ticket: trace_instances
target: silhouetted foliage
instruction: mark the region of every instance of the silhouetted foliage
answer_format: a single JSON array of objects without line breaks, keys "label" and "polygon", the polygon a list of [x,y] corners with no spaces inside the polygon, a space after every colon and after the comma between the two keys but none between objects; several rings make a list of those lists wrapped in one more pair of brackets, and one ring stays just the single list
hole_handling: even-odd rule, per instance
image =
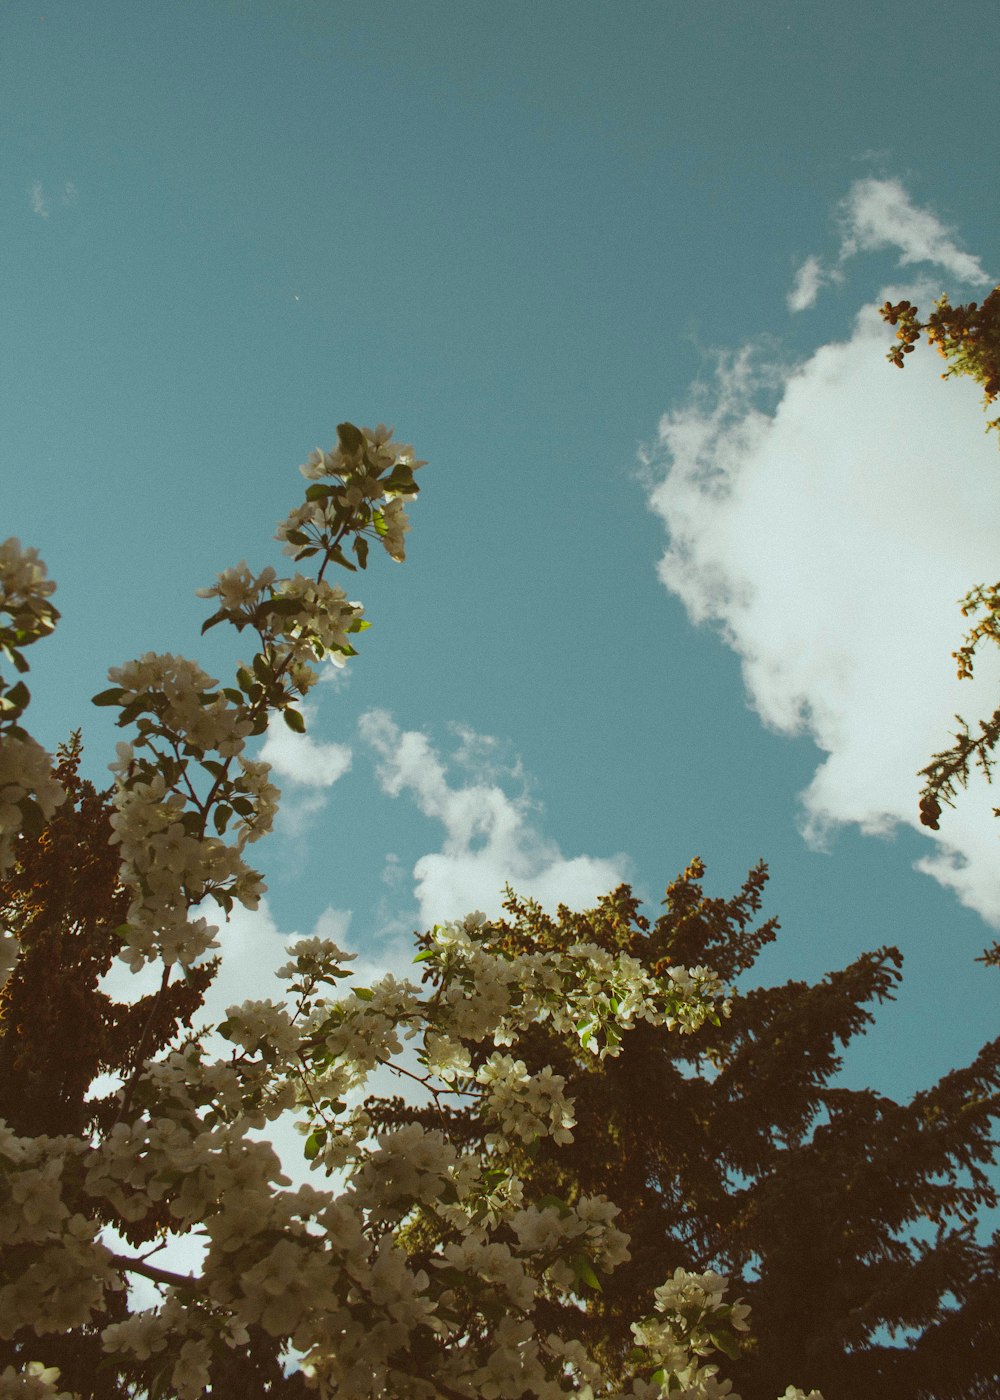
[{"label": "silhouetted foliage", "polygon": [[[906,299],[894,304],[888,301],[880,309],[882,317],[896,329],[897,344],[886,354],[891,363],[902,369],[923,333],[949,365],[942,378],[963,375],[982,385],[987,409],[1000,397],[1000,287],[995,288],[984,301],[952,306],[946,295],[939,298],[926,321],[920,321],[918,308]],[[919,798],[920,822],[934,831],[939,829],[943,803],[952,806],[959,787],[965,787],[974,767],[978,767],[990,781],[994,760],[992,754],[1000,738],[1000,708],[987,720],[979,720],[979,734],[974,734],[962,716],[955,716],[959,726],[951,746],[936,754],[919,775],[925,779]],[[976,648],[986,638],[1000,645],[1000,583],[975,586],[960,602],[962,614],[977,620],[954,656],[957,662],[959,678],[972,678]],[[982,960],[1000,966],[1000,943],[994,943]],[[1000,415],[988,421],[985,430],[1000,432]]]},{"label": "silhouetted foliage", "polygon": [[[903,1105],[873,1091],[838,1087],[841,1048],[873,1022],[872,1007],[893,997],[902,960],[898,950],[886,946],[813,984],[794,982],[737,995],[729,1018],[684,1036],[639,1024],[624,1034],[619,1056],[600,1062],[540,1025],[509,1049],[532,1070],[547,1064],[566,1078],[577,1120],[572,1146],[506,1144],[497,1164],[516,1173],[533,1199],[543,1192],[572,1203],[580,1194],[604,1193],[623,1208],[619,1223],[631,1236],[631,1258],[587,1297],[585,1327],[610,1374],[618,1374],[633,1342],[628,1327],[652,1289],[679,1264],[731,1274],[733,1294],[750,1302],[753,1344],[727,1372],[744,1400],[773,1400],[789,1373],[835,1400],[937,1400],[1000,1394],[1000,1244],[977,1244],[973,1222],[998,1199],[990,1177],[993,1123],[1000,1114],[1000,1038],[986,1046],[974,1062]],[[708,964],[728,979],[747,972],[778,929],[774,918],[754,928],[767,869],[760,864],[730,901],[706,897],[697,860],[667,889],[666,910],[654,923],[643,917],[629,887],[623,885],[586,915],[560,909],[556,919],[511,894],[505,927],[512,949],[556,950],[580,941],[631,954],[645,966]],[[440,1123],[440,1108],[408,1109],[398,1100],[368,1101],[378,1121]],[[409,1228],[409,1246],[419,1254],[442,1236],[440,1223],[426,1216]],[[886,1329],[909,1340],[905,1347],[886,1343]],[[461,1131],[461,1115],[449,1114],[449,1132]]]}]

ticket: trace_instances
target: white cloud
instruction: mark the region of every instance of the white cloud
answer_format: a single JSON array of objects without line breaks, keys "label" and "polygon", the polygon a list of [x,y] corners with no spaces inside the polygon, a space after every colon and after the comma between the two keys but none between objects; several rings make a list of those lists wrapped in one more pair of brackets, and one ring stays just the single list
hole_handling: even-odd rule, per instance
[{"label": "white cloud", "polygon": [[959,281],[978,285],[990,281],[977,258],[959,248],[953,239],[952,232],[929,210],[914,206],[900,180],[868,178],[854,183],[842,204],[840,212],[843,224],[842,260],[859,252],[894,247],[900,251],[899,265],[904,266],[925,262],[934,264]]},{"label": "white cloud", "polygon": [[[378,777],[383,790],[394,797],[409,791],[421,812],[442,824],[445,833],[441,850],[421,856],[413,868],[423,928],[480,908],[492,918],[500,914],[505,883],[554,912],[559,902],[581,910],[627,877],[627,856],[564,858],[555,843],[543,837],[529,819],[530,805],[525,795],[511,796],[498,784],[493,742],[462,730],[458,758],[472,780],[466,783],[449,784],[446,765],[424,733],[401,730],[387,712],[373,710],[359,720],[360,734],[379,756]],[[476,756],[486,753],[485,771],[477,771]]]},{"label": "white cloud", "polygon": [[[948,742],[956,712],[972,720],[993,713],[1000,677],[1000,656],[983,656],[974,682],[957,682],[951,655],[967,626],[955,603],[973,584],[996,578],[996,543],[1000,535],[1000,479],[996,440],[984,434],[979,388],[965,380],[940,381],[940,363],[927,352],[913,355],[902,373],[885,364],[888,331],[873,308],[860,312],[849,341],[825,345],[794,370],[755,365],[748,351],[720,366],[716,383],[661,420],[658,444],[651,454],[650,502],[667,527],[670,543],[659,567],[662,580],[685,604],[692,620],[718,623],[727,643],[740,655],[750,701],[767,724],[788,734],[807,733],[826,754],[804,796],[807,835],[816,840],[839,823],[856,823],[867,832],[889,832],[897,822],[912,825],[937,846],[919,866],[991,922],[1000,925],[1000,883],[996,879],[999,826],[989,813],[1000,794],[976,782],[934,836],[916,823],[917,769]],[[759,372],[779,390],[773,414],[754,406]],[[882,292],[891,296],[918,296],[912,288]]]},{"label": "white cloud", "polygon": [[259,757],[271,765],[276,775],[304,786],[317,787],[330,787],[351,768],[352,752],[348,745],[317,740],[308,734],[296,734],[285,725],[276,723],[269,730]]},{"label": "white cloud", "polygon": [[298,838],[307,832],[326,805],[327,799],[325,791],[348,772],[352,763],[352,751],[349,745],[317,740],[309,734],[298,735],[282,723],[270,727],[259,755],[262,760],[271,764],[274,776],[281,787],[284,779],[295,784],[299,790],[291,793],[284,793],[277,819],[277,829],[287,837]]},{"label": "white cloud", "polygon": [[915,205],[900,181],[893,179],[864,178],[855,182],[838,207],[838,220],[841,230],[839,265],[825,266],[816,254],[808,256],[799,267],[786,301],[790,311],[799,312],[813,306],[822,287],[831,282],[843,282],[843,264],[860,253],[893,248],[899,252],[898,267],[924,263],[935,265],[955,281],[980,286],[991,281],[978,259],[960,248],[954,240],[953,233],[933,212]]},{"label": "white cloud", "polygon": [[41,181],[34,181],[30,191],[30,202],[33,213],[44,219],[49,218],[49,207]]}]

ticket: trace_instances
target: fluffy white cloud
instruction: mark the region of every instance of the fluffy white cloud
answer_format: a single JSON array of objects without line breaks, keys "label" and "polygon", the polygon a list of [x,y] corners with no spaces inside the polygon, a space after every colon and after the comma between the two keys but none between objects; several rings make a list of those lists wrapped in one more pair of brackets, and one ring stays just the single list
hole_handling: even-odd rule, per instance
[{"label": "fluffy white cloud", "polygon": [[491,756],[492,741],[461,730],[458,758],[472,781],[450,783],[446,765],[425,734],[401,730],[388,713],[377,710],[364,714],[359,722],[361,735],[379,757],[378,776],[383,790],[394,797],[409,791],[421,811],[444,827],[443,849],[422,856],[413,868],[423,927],[479,908],[492,917],[499,915],[506,882],[553,912],[560,902],[578,909],[592,905],[596,899],[626,878],[628,861],[622,853],[606,859],[584,856],[565,858],[553,842],[543,837],[529,819],[530,804],[524,795],[510,796],[497,782],[498,768]]},{"label": "fluffy white cloud", "polygon": [[309,787],[329,787],[351,768],[352,752],[348,745],[317,740],[308,734],[297,734],[281,723],[275,723],[269,729],[259,757],[270,764],[277,776]]},{"label": "fluffy white cloud", "polygon": [[[996,879],[999,825],[990,813],[1000,794],[976,781],[934,835],[917,825],[915,771],[947,744],[957,712],[971,720],[992,714],[1000,681],[1000,656],[984,654],[975,681],[957,682],[951,655],[967,626],[955,603],[975,583],[995,580],[1000,532],[1000,466],[995,438],[984,435],[980,391],[967,380],[940,381],[941,362],[927,352],[912,355],[903,373],[885,363],[888,332],[873,307],[859,313],[850,340],[825,345],[792,371],[762,364],[746,351],[719,365],[716,382],[661,420],[657,445],[649,452],[650,502],[668,529],[669,545],[660,565],[660,578],[684,602],[693,621],[713,621],[740,657],[750,701],[767,725],[789,734],[809,733],[825,755],[804,797],[807,836],[817,842],[836,823],[858,823],[865,832],[889,832],[898,821],[915,827],[937,846],[919,865],[990,922],[1000,925],[1000,883]],[[907,236],[909,250],[937,245],[927,220],[918,220]],[[768,413],[758,407],[762,383],[778,406]],[[918,295],[913,287],[888,289],[882,296]],[[873,239],[877,201],[868,207]]]},{"label": "fluffy white cloud", "polygon": [[[310,734],[298,735],[281,722],[270,726],[259,757],[272,765],[272,775],[282,787],[289,781],[299,790],[283,791],[276,828],[288,838],[300,838],[308,832],[327,803],[327,790],[350,770],[352,762],[351,746],[335,742],[317,740]],[[307,710],[306,717],[312,723],[313,715]]]}]

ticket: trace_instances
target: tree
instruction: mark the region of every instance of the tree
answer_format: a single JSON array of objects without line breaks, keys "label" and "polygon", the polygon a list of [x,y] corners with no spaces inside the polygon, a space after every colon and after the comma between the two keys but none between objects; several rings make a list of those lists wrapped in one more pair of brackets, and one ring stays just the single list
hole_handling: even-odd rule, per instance
[{"label": "tree", "polygon": [[[83,745],[78,731],[58,750],[54,774],[67,796],[40,833],[17,841],[15,865],[0,882],[0,926],[12,932],[19,944],[19,960],[0,993],[0,1117],[20,1136],[110,1131],[118,1106],[115,1095],[88,1096],[98,1075],[127,1079],[142,1054],[157,1055],[188,1030],[219,963],[215,958],[193,968],[161,998],[151,994],[121,1005],[101,990],[98,982],[110,969],[121,940],[117,932],[126,917],[130,895],[119,879],[119,861],[111,841],[111,791],[99,792],[79,774]],[[61,1383],[80,1395],[109,1400],[138,1385],[142,1374],[112,1363],[101,1346],[100,1327],[128,1316],[120,1294],[111,1294],[99,1322],[47,1340],[47,1359],[60,1369]],[[276,1383],[289,1395],[296,1388],[268,1356],[258,1335],[246,1350],[228,1359],[234,1393],[246,1396],[271,1394]],[[154,1207],[141,1219],[125,1218],[107,1202],[96,1202],[96,1214],[134,1246],[155,1239],[170,1223],[163,1209]],[[29,1363],[37,1350],[37,1339],[16,1338],[0,1344],[0,1367]]]},{"label": "tree", "polygon": [[[1000,287],[996,287],[983,302],[952,306],[947,296],[940,297],[926,321],[920,321],[918,308],[906,299],[894,304],[888,301],[880,308],[882,317],[896,329],[897,344],[888,352],[887,359],[901,369],[923,333],[949,365],[942,378],[960,375],[972,378],[984,388],[984,405],[988,409],[1000,396]],[[962,716],[955,716],[959,726],[952,745],[934,756],[920,774],[925,780],[919,799],[920,821],[931,829],[939,830],[942,804],[953,805],[959,787],[965,787],[975,766],[990,780],[995,760],[993,754],[1000,737],[1000,707],[990,718],[978,721],[979,733],[974,734]],[[975,653],[985,639],[1000,645],[1000,582],[990,585],[975,585],[959,603],[963,616],[974,618],[975,623],[954,655],[960,680],[973,677]],[[1000,966],[1000,943],[995,943],[983,956],[985,961]],[[988,421],[985,430],[1000,433],[1000,415]]]},{"label": "tree", "polygon": [[[574,1042],[542,1022],[531,1025],[510,1050],[532,1073],[549,1064],[564,1080],[576,1121],[573,1144],[508,1142],[498,1161],[527,1191],[568,1202],[599,1191],[621,1206],[620,1223],[631,1239],[631,1258],[588,1296],[585,1335],[608,1375],[625,1375],[634,1343],[629,1324],[665,1267],[681,1264],[728,1274],[751,1307],[752,1345],[736,1354],[727,1371],[745,1400],[770,1400],[787,1374],[845,1400],[885,1395],[901,1400],[995,1395],[1000,1384],[1000,1232],[989,1246],[977,1243],[972,1228],[982,1212],[995,1207],[993,1126],[1000,1115],[1000,1038],[985,1046],[975,1061],[903,1105],[873,1091],[844,1089],[831,1082],[842,1064],[839,1049],[873,1020],[872,1006],[891,997],[900,975],[900,954],[887,946],[820,981],[754,989],[734,998],[730,1017],[707,1018],[687,1037],[642,1022],[623,1032],[615,1055],[597,1059],[589,1053],[586,1024]],[[702,889],[703,866],[697,860],[667,890],[664,913],[651,924],[625,885],[582,916],[561,908],[556,918],[511,894],[501,937],[509,949],[554,957],[580,942],[635,960],[645,973],[709,963],[726,981],[746,973],[778,929],[774,918],[754,927],[767,870],[758,865],[732,900],[708,898]],[[437,1105],[416,1111],[396,1099],[367,1105],[382,1125],[436,1121]],[[446,1236],[440,1221],[429,1212],[408,1227],[407,1244],[424,1259]],[[458,1112],[450,1131],[478,1142],[475,1114]],[[885,1342],[885,1329],[909,1339],[905,1348]],[[466,1048],[474,1066],[484,1052],[471,1042]],[[918,1228],[930,1221],[936,1233],[926,1240]]]},{"label": "tree", "polygon": [[[210,974],[215,932],[204,905],[256,907],[264,885],[245,852],[270,829],[278,801],[267,766],[246,751],[278,713],[295,732],[306,728],[298,705],[325,660],[351,658],[363,611],[324,577],[329,564],[364,569],[372,540],[401,560],[417,460],[389,431],[339,424],[336,448],[309,455],[306,498],[277,529],[293,561],[315,560],[311,576],[229,568],[202,594],[217,602],[202,631],[224,622],[256,639],[254,654],[223,687],[187,658],[148,654],[114,669],[96,703],[114,707],[131,741],[119,745],[111,810],[78,779],[78,746],[63,751],[56,769],[20,723],[30,698],[24,682],[0,683],[0,861],[14,938],[0,939],[8,971],[14,942],[23,956],[5,1004],[2,1048],[15,1080],[4,1094],[14,1122],[0,1122],[0,1340],[11,1360],[0,1376],[0,1396],[63,1396],[55,1356],[78,1395],[176,1397],[294,1394],[305,1385],[341,1400],[488,1400],[622,1395],[579,1336],[585,1295],[628,1257],[615,1206],[602,1195],[532,1201],[502,1163],[505,1140],[570,1142],[572,1114],[561,1077],[546,1066],[533,1074],[504,1050],[540,1022],[604,1058],[637,1023],[690,1035],[730,1010],[716,974],[671,964],[653,970],[587,943],[541,954],[508,946],[506,931],[475,917],[435,928],[419,956],[431,975],[431,990],[391,978],[337,993],[350,959],[328,939],[298,940],[280,972],[287,997],[232,1006],[217,1031],[229,1048],[218,1057],[192,1017]],[[707,1356],[735,1349],[747,1309],[725,1300],[725,1278],[678,1269],[643,1302],[627,1394],[712,1400],[730,1393]],[[25,648],[49,635],[57,617],[42,560],[12,539],[0,546],[0,647],[22,676]],[[389,1063],[420,1084],[441,1111],[437,1126],[408,1123],[379,1134],[358,1099],[374,1066]],[[290,1184],[269,1142],[249,1135],[289,1111],[300,1115],[306,1159],[331,1179],[326,1190]],[[135,1015],[101,999],[96,983],[111,944],[132,967],[156,966],[160,990]],[[410,1222],[435,1214],[449,1236],[419,1260],[404,1242]],[[186,1236],[202,1247],[202,1261],[184,1273],[155,1260],[165,1242]],[[82,1064],[34,1033],[34,1007],[55,1034],[82,1027]],[[87,1077],[100,1064],[120,1078],[115,1094],[91,1102]],[[472,1145],[450,1133],[449,1101],[474,1110]],[[129,1278],[154,1284],[160,1304],[133,1308],[125,1292]],[[397,1062],[408,1040],[419,1069]],[[105,859],[108,823],[118,871]],[[484,1049],[474,1068],[464,1048]],[[91,1368],[98,1338],[105,1361]]]}]

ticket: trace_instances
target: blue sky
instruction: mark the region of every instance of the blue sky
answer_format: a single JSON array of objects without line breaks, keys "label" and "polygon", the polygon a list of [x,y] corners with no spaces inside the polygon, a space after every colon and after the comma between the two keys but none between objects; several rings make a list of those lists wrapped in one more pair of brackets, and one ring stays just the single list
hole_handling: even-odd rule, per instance
[{"label": "blue sky", "polygon": [[60,632],[32,655],[34,733],[50,747],[82,725],[88,772],[101,782],[117,735],[90,702],[109,666],[149,649],[184,653],[222,676],[240,652],[217,631],[197,636],[206,605],[193,594],[227,564],[279,562],[270,532],[301,494],[297,463],[333,439],[336,421],[388,422],[428,460],[404,566],[380,559],[351,588],[374,623],[349,674],[321,688],[307,751],[270,747],[286,799],[280,830],[257,852],[271,888],[266,910],[227,929],[222,999],[267,994],[282,935],[326,927],[374,961],[400,962],[410,930],[473,905],[494,911],[505,877],[522,892],[580,905],[623,877],[656,909],[666,883],[701,854],[712,893],[731,894],[761,856],[772,868],[767,907],[784,925],[760,975],[814,978],[887,941],[907,955],[903,991],[848,1064],[851,1079],[906,1094],[973,1054],[996,1029],[996,976],[972,962],[1000,923],[993,793],[974,789],[934,838],[914,825],[917,770],[944,741],[953,712],[990,713],[1000,668],[958,687],[949,654],[962,633],[956,597],[994,574],[1000,492],[974,386],[939,381],[933,360],[892,371],[871,307],[886,292],[980,296],[1000,274],[992,180],[1000,145],[994,66],[1000,19],[993,4],[872,3],[413,3],[7,3],[0,8],[0,274],[5,312],[0,328],[0,532],[38,546],[59,586]]}]

